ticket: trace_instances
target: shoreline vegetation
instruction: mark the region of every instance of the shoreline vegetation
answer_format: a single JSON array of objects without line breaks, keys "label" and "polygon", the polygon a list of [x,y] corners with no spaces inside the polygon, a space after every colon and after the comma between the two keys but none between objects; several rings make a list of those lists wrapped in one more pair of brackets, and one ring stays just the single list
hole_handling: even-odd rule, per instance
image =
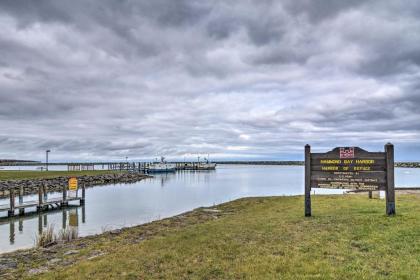
[{"label": "shoreline vegetation", "polygon": [[208,208],[201,208],[169,218],[142,225],[76,239],[67,243],[59,243],[46,248],[22,250],[0,255],[0,279],[232,279],[417,279],[420,274],[420,245],[416,241],[420,235],[420,221],[416,215],[420,210],[420,194],[397,195],[397,216],[386,217],[384,199],[368,199],[366,195],[353,194],[349,195],[325,195],[313,197],[313,217],[303,217],[303,196],[244,198]]},{"label": "shoreline vegetation", "polygon": [[[234,164],[241,165],[239,164],[248,165],[270,165],[293,166],[303,166],[305,161],[214,161],[214,163],[221,164]],[[44,163],[36,162],[21,161],[15,162],[11,161],[3,162],[0,159],[0,166],[44,166]],[[420,162],[396,162],[394,167],[411,168],[420,168]],[[74,163],[66,162],[64,163],[49,163],[49,165],[57,165],[80,164],[88,164],[101,165],[105,165],[113,163],[114,164],[118,162],[104,162]],[[172,161],[171,163],[182,163],[182,161]]]}]

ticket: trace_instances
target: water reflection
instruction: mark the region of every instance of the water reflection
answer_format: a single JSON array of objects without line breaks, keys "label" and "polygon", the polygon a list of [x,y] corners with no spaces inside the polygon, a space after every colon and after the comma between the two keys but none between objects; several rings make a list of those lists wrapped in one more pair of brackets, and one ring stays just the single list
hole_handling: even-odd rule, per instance
[{"label": "water reflection", "polygon": [[10,220],[9,225],[10,231],[9,238],[11,246],[13,243],[14,245],[15,239],[15,222],[12,220]]},{"label": "water reflection", "polygon": [[163,186],[168,183],[168,182],[171,178],[172,177],[171,174],[167,173],[166,174],[162,174],[159,176],[160,184],[161,187],[165,187]]},{"label": "water reflection", "polygon": [[174,173],[170,173],[154,174],[155,178],[148,180],[159,180],[161,188],[162,187],[166,185],[171,183],[171,181],[181,180],[182,181],[188,181],[189,184],[198,183],[203,183],[208,184],[210,181],[211,176],[217,171],[215,170],[181,170]]},{"label": "water reflection", "polygon": [[[46,212],[41,212],[28,215],[24,216],[16,216],[5,219],[2,223],[0,220],[0,225],[9,224],[9,244],[14,245],[16,241],[16,233],[15,231],[16,223],[18,224],[18,228],[19,234],[24,234],[24,220],[29,225],[29,229],[31,229],[33,225],[32,221],[37,220],[38,228],[37,233],[41,235],[43,231],[47,229],[49,225],[53,225],[56,226],[56,224],[51,223],[51,224],[48,223],[48,216],[57,213],[61,213],[61,228],[65,229],[69,226],[78,229],[79,225],[79,220],[81,220],[82,224],[86,223],[86,210],[84,205],[80,206],[72,206],[60,209],[57,209]],[[57,231],[60,229],[54,229]],[[81,210],[79,214],[79,209]]]}]

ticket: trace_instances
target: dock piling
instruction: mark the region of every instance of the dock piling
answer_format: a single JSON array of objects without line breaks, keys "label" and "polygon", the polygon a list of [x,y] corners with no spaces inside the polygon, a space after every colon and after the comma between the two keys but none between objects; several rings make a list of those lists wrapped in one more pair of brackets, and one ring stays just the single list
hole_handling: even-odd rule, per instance
[{"label": "dock piling", "polygon": [[8,216],[10,217],[14,216],[15,206],[15,192],[14,188],[10,188],[9,190],[10,202],[10,209],[8,211]]},{"label": "dock piling", "polygon": [[48,199],[48,188],[46,184],[44,183],[42,187],[43,187],[43,193],[44,201],[47,201]]},{"label": "dock piling", "polygon": [[85,204],[85,183],[83,183],[82,186],[82,199],[80,200],[80,204],[83,205]]},{"label": "dock piling", "polygon": [[67,186],[64,185],[62,189],[62,206],[66,206],[68,205],[67,198]]},{"label": "dock piling", "polygon": [[[22,205],[23,204],[23,200],[24,190],[23,185],[21,185],[19,191],[19,205]],[[25,211],[25,209],[23,208],[19,208],[19,215],[24,215]]]},{"label": "dock piling", "polygon": [[42,210],[43,200],[42,188],[40,185],[38,188],[38,202],[37,211],[41,211]]},{"label": "dock piling", "polygon": [[86,212],[85,207],[86,206],[82,205],[82,223],[85,223],[86,221]]}]

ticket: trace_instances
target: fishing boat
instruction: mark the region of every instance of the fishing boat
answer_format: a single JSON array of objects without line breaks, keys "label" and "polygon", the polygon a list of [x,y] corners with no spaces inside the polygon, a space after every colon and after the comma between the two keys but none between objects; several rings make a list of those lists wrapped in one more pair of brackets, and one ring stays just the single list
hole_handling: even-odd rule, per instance
[{"label": "fishing boat", "polygon": [[201,162],[199,163],[198,164],[196,170],[212,170],[216,169],[216,165],[218,164],[214,163],[206,162]]},{"label": "fishing boat", "polygon": [[187,163],[185,164],[184,169],[187,170],[215,170],[217,165],[216,163],[209,162],[208,158],[204,158],[204,162],[200,161],[200,157],[198,157],[198,161],[197,162]]},{"label": "fishing boat", "polygon": [[175,172],[176,170],[176,164],[168,163],[166,162],[164,157],[161,157],[161,161],[156,163],[151,163],[149,166],[148,171],[151,173],[170,172]]}]

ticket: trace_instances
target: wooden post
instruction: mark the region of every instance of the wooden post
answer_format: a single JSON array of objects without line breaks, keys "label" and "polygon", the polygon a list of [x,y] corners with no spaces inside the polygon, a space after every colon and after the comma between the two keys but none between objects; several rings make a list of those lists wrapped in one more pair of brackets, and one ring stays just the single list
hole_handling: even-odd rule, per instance
[{"label": "wooden post", "polygon": [[48,199],[48,191],[47,186],[44,182],[43,184],[43,193],[44,201],[45,203]]},{"label": "wooden post", "polygon": [[23,199],[24,191],[23,185],[22,184],[19,188],[19,204],[22,204],[23,203]]},{"label": "wooden post", "polygon": [[42,186],[39,186],[38,189],[38,202],[37,211],[41,211],[42,210],[43,198],[42,190]]},{"label": "wooden post", "polygon": [[82,199],[80,200],[80,204],[83,205],[84,205],[85,201],[85,183],[83,183],[82,186]]},{"label": "wooden post", "polygon": [[369,199],[372,199],[373,195],[372,196],[372,191],[368,191],[368,195]]},{"label": "wooden post", "polygon": [[310,218],[311,214],[311,198],[310,194],[311,190],[311,172],[310,168],[311,164],[310,145],[306,144],[308,145],[305,145],[305,216]]},{"label": "wooden post", "polygon": [[10,205],[10,209],[8,211],[8,216],[10,217],[14,216],[15,206],[15,197],[14,188],[10,188],[12,189],[9,189]]},{"label": "wooden post", "polygon": [[397,214],[396,213],[395,208],[395,194],[394,167],[394,146],[390,143],[389,143],[385,145],[386,161],[386,212],[388,216]]},{"label": "wooden post", "polygon": [[85,223],[86,221],[86,216],[85,207],[83,204],[82,209],[82,223]]},{"label": "wooden post", "polygon": [[67,187],[64,183],[62,190],[62,206],[66,206],[68,204],[67,201]]},{"label": "wooden post", "polygon": [[[23,204],[23,200],[24,190],[23,185],[21,185],[19,191],[19,203],[20,205]],[[23,208],[19,208],[19,215],[24,215],[25,209]]]}]

